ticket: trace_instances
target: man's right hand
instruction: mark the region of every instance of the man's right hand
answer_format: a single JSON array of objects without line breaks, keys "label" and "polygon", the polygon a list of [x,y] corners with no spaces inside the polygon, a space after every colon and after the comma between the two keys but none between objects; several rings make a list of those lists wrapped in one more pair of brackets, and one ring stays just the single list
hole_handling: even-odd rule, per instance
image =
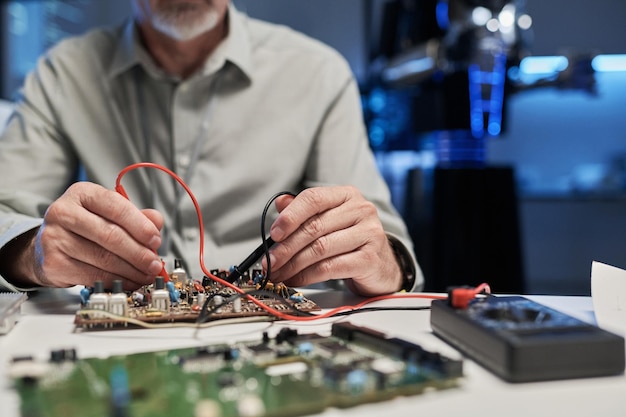
[{"label": "man's right hand", "polygon": [[16,240],[9,249],[14,255],[12,263],[8,269],[6,258],[2,263],[5,277],[18,286],[32,286],[65,287],[75,285],[92,286],[94,281],[100,280],[110,289],[113,280],[122,279],[126,290],[131,290],[153,282],[162,269],[162,263],[156,252],[161,243],[160,230],[163,224],[163,217],[158,211],[150,209],[140,210],[120,194],[96,184],[87,182],[78,182],[69,187],[64,194],[50,205],[45,214],[43,223],[39,229],[26,234]]}]

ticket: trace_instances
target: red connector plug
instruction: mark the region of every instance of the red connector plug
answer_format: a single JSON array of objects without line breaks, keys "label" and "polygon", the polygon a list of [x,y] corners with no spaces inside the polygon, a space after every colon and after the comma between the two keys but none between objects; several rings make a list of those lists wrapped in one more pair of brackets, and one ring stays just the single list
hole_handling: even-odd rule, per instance
[{"label": "red connector plug", "polygon": [[458,309],[466,309],[471,301],[476,298],[477,294],[490,294],[490,288],[488,284],[484,283],[476,287],[455,287],[448,290],[448,300],[451,306]]}]

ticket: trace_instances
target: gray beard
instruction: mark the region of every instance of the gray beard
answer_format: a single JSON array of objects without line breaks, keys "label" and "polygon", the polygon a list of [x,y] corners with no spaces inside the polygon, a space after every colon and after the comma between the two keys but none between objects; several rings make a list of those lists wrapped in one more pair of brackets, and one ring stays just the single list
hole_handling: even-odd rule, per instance
[{"label": "gray beard", "polygon": [[173,39],[180,41],[187,41],[195,38],[200,35],[209,31],[216,27],[219,22],[219,18],[217,12],[212,11],[202,16],[200,19],[195,19],[191,22],[186,22],[174,17],[162,14],[156,14],[152,16],[152,24],[155,29]]}]

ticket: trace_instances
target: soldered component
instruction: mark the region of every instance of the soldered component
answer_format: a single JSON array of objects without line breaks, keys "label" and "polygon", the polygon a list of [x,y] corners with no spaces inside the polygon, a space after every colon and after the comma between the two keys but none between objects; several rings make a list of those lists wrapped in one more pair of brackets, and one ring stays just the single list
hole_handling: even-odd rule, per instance
[{"label": "soldered component", "polygon": [[108,311],[114,314],[122,316],[127,316],[128,305],[127,296],[123,289],[121,280],[113,280],[113,289],[108,301]]},{"label": "soldered component", "polygon": [[232,305],[233,305],[232,311],[235,313],[239,313],[241,312],[242,304],[242,299],[239,297],[238,297],[233,301]]},{"label": "soldered component", "polygon": [[175,283],[180,283],[182,287],[188,285],[189,278],[186,270],[182,267],[182,263],[181,259],[177,258],[174,261],[174,268],[170,274],[171,280]]},{"label": "soldered component", "polygon": [[169,312],[170,298],[169,293],[165,289],[164,282],[164,278],[159,276],[155,280],[154,289],[152,292],[152,307],[157,310],[165,312]]},{"label": "soldered component", "polygon": [[[94,290],[92,294],[89,299],[89,308],[92,310],[102,310],[107,311],[108,307],[109,295],[104,292],[104,285],[102,281],[95,281],[94,284]],[[92,318],[96,318],[103,317],[102,315],[95,313],[91,315]]]},{"label": "soldered component", "polygon": [[[165,285],[168,292],[169,297],[171,304],[178,304],[181,300],[181,292],[173,282],[174,281],[168,281]],[[182,293],[186,295],[186,292]]]},{"label": "soldered component", "polygon": [[69,361],[74,362],[77,358],[76,350],[72,348],[68,349],[58,349],[50,351],[50,362],[56,363],[60,363],[65,361]]},{"label": "soldered component", "polygon": [[[219,344],[164,351],[112,356],[108,358],[75,359],[67,349],[54,354],[55,359],[43,364],[28,357],[10,364],[8,370],[21,399],[23,415],[61,417],[77,415],[96,416],[104,415],[127,416],[131,409],[133,417],[157,417],[184,416],[207,417],[254,417],[318,415],[330,407],[346,408],[373,402],[379,402],[399,396],[418,395],[426,391],[455,387],[461,374],[461,362],[451,367],[440,366],[447,358],[406,341],[388,338],[375,331],[345,323],[334,323],[330,337],[317,334],[299,334],[294,328],[284,328],[272,337],[265,332],[261,340],[242,341],[230,344]],[[359,353],[346,363],[324,353],[330,350],[342,350]]]},{"label": "soldered component", "polygon": [[[230,318],[240,318],[258,316],[271,316],[267,311],[233,289],[220,284],[205,276],[202,281],[195,280],[188,276],[185,284],[178,278],[167,281],[162,277],[157,277],[155,283],[128,293],[121,291],[121,284],[113,284],[114,288],[109,293],[104,289],[101,282],[95,284],[93,289],[84,288],[84,301],[81,297],[81,308],[75,316],[75,324],[85,330],[136,327],[138,321],[148,323],[198,322],[201,317],[202,322]],[[293,311],[308,312],[321,310],[317,304],[281,283],[275,285],[269,282],[264,290],[259,290],[260,284],[251,277],[262,272],[256,263],[252,270],[241,272],[241,277],[235,284],[246,293],[253,295],[255,299],[273,309],[288,312]],[[211,272],[218,277],[228,277],[228,271],[215,269]],[[100,309],[111,313],[112,315],[99,314],[93,309]]]}]

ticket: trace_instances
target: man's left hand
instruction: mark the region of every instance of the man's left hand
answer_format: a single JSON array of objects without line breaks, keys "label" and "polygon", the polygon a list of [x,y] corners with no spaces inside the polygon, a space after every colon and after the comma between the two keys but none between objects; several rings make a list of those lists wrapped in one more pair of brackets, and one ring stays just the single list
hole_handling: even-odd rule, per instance
[{"label": "man's left hand", "polygon": [[374,204],[366,200],[355,187],[346,186],[308,188],[295,197],[286,195],[278,198],[275,202],[279,215],[271,227],[270,234],[275,243],[270,252],[271,268],[271,280],[295,287],[308,285],[334,279],[345,279],[351,290],[359,295],[370,296],[390,293],[400,290],[403,281],[402,272],[390,245]]}]

